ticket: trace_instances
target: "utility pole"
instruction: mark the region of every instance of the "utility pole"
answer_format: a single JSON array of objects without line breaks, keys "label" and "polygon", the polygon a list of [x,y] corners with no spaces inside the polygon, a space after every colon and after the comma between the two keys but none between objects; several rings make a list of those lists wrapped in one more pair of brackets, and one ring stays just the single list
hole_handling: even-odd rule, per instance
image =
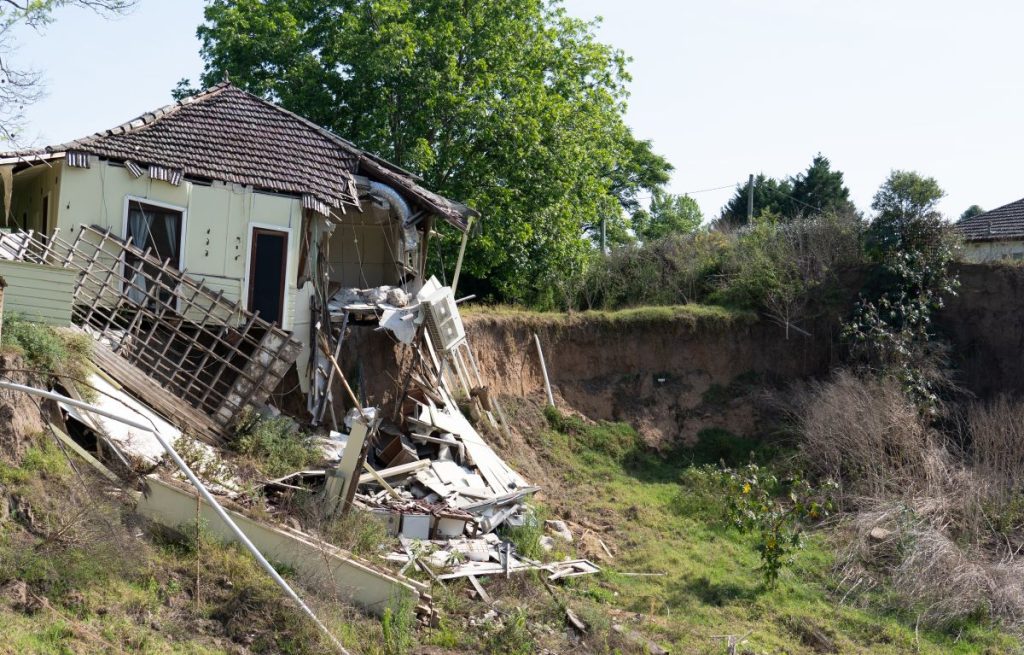
[{"label": "utility pole", "polygon": [[747,216],[747,224],[750,225],[753,219],[754,193],[754,175],[750,173],[748,180]]},{"label": "utility pole", "polygon": [[607,253],[607,245],[606,222],[606,217],[602,217],[601,221],[601,225],[600,242],[602,256]]}]

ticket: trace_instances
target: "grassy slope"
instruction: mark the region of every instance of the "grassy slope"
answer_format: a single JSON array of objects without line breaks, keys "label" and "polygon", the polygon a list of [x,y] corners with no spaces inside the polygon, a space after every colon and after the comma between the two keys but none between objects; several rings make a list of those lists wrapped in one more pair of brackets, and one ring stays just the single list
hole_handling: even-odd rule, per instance
[{"label": "grassy slope", "polygon": [[469,305],[461,309],[462,315],[469,320],[494,316],[519,320],[525,323],[536,325],[543,324],[560,324],[580,320],[619,323],[665,321],[687,321],[695,327],[705,325],[720,325],[738,322],[751,322],[756,320],[756,313],[715,305],[688,304],[671,306],[649,306],[608,311],[593,310],[569,313],[532,311],[516,306],[499,305],[495,306],[481,305]]},{"label": "grassy slope", "polygon": [[[544,430],[531,439],[565,483],[560,490],[547,496],[548,510],[614,525],[614,531],[603,538],[615,544],[617,554],[599,580],[583,580],[575,591],[582,602],[597,600],[614,614],[619,610],[642,614],[644,630],[681,653],[723,653],[724,641],[712,639],[716,635],[751,635],[745,647],[759,653],[815,653],[815,629],[828,636],[842,653],[1001,653],[1019,650],[1019,642],[981,623],[961,626],[950,635],[915,629],[912,617],[899,617],[873,609],[840,604],[831,592],[830,553],[826,534],[816,533],[791,569],[785,572],[776,591],[763,590],[757,570],[758,560],[751,541],[722,523],[722,501],[708,476],[689,466],[695,453],[680,453],[668,460],[636,452],[637,435],[627,426],[618,423],[589,426],[570,420],[561,430]],[[656,572],[665,576],[631,577],[612,572]]]}]

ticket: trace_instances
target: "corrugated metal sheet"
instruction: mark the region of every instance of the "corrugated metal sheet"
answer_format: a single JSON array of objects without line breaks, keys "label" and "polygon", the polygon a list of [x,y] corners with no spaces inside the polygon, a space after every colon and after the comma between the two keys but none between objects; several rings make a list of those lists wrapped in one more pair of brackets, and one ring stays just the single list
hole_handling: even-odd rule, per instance
[{"label": "corrugated metal sheet", "polygon": [[72,301],[75,284],[78,274],[73,270],[17,261],[0,260],[0,273],[7,282],[7,286],[4,290],[4,299],[3,312],[8,315],[15,313],[29,320],[66,327],[71,325]]}]

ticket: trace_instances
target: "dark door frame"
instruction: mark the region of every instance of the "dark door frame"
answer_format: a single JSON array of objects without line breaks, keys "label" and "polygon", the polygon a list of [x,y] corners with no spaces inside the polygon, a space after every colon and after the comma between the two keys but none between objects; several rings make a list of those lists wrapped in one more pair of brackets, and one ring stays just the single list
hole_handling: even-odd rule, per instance
[{"label": "dark door frame", "polygon": [[[257,236],[262,235],[278,235],[282,237],[281,278],[279,302],[280,316],[276,318],[278,325],[283,325],[286,310],[287,288],[287,267],[291,233],[290,228],[250,224],[249,250],[246,268],[246,307],[249,311],[253,311],[253,305],[256,275],[256,271],[254,267],[257,243]],[[262,316],[266,320],[270,320]]]}]

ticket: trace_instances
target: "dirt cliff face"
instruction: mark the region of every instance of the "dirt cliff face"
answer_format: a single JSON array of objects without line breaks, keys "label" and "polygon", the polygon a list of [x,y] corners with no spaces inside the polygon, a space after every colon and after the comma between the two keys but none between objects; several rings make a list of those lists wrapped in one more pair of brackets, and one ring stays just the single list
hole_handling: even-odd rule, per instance
[{"label": "dirt cliff face", "polygon": [[791,333],[789,340],[780,326],[755,320],[655,316],[649,319],[616,320],[614,315],[580,315],[573,317],[481,313],[465,317],[466,328],[482,371],[493,391],[503,395],[528,395],[542,392],[543,381],[533,337],[536,332],[543,347],[553,388],[567,405],[593,419],[618,420],[632,422],[653,446],[692,441],[702,428],[720,427],[742,435],[756,431],[758,419],[755,392],[764,384],[818,375],[828,370],[833,358],[833,329],[826,320],[815,326],[822,334],[809,337]]},{"label": "dirt cliff face", "polygon": [[[14,465],[19,462],[28,442],[27,437],[41,432],[43,428],[39,407],[32,397],[20,392],[0,389],[0,460]],[[4,380],[21,384],[32,384],[27,374],[17,371],[25,366],[20,355],[0,352],[0,368]]]},{"label": "dirt cliff face", "polygon": [[[629,421],[655,445],[691,441],[704,428],[721,427],[737,434],[753,434],[759,425],[758,389],[824,375],[842,360],[838,336],[841,319],[848,315],[864,275],[853,270],[846,281],[847,297],[814,319],[799,322],[806,334],[791,330],[788,340],[783,328],[765,319],[728,317],[664,308],[627,313],[541,314],[531,312],[470,310],[463,317],[471,345],[491,391],[500,396],[535,396],[543,393],[543,381],[532,334],[537,333],[543,346],[554,392],[569,407],[593,419]],[[961,385],[982,397],[1004,390],[1024,394],[1024,267],[962,264],[958,268],[963,287],[936,318],[939,333],[950,342],[952,362]],[[399,377],[394,340],[371,327],[356,328],[346,343],[343,364],[371,403],[383,401]]]},{"label": "dirt cliff face", "polygon": [[936,323],[938,330],[952,345],[950,360],[957,372],[957,381],[970,391],[983,397],[1003,392],[1018,394],[1024,393],[1024,267],[1006,264],[960,264],[959,271],[961,286],[957,295],[949,299],[945,309],[939,313]]}]

